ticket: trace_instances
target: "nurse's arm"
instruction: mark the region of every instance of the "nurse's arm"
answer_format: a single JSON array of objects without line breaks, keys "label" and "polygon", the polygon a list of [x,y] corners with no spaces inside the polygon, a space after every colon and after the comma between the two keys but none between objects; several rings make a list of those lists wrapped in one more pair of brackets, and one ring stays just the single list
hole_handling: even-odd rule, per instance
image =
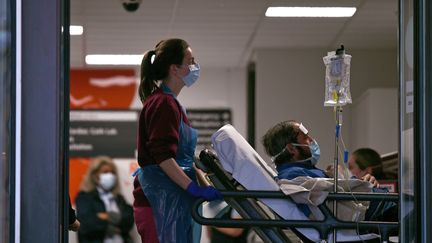
[{"label": "nurse's arm", "polygon": [[169,178],[175,182],[178,185],[185,190],[191,182],[191,180],[183,171],[178,165],[176,161],[172,158],[171,158],[161,162],[159,165],[163,171],[167,174]]}]

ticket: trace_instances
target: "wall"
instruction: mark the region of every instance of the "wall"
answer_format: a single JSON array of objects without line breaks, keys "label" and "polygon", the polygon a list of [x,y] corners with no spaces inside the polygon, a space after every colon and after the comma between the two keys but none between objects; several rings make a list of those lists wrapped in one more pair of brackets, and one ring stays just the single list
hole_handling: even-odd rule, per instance
[{"label": "wall", "polygon": [[[293,50],[283,49],[260,49],[255,51],[256,63],[256,142],[258,153],[269,162],[260,141],[261,138],[269,128],[281,121],[291,119],[302,121],[312,136],[316,138],[321,148],[322,156],[319,165],[323,169],[333,160],[334,142],[334,121],[332,108],[323,106],[325,85],[324,79],[325,69],[322,59],[327,54],[327,50],[319,49],[297,49]],[[351,82],[351,92],[353,99],[353,103],[344,107],[343,116],[343,138],[346,145],[349,149],[353,138],[351,136],[352,129],[351,120],[352,106],[358,102],[357,98],[370,87],[392,87],[397,88],[398,84],[397,77],[397,62],[396,49],[392,50],[356,50],[346,52],[352,55]],[[385,142],[383,137],[375,138],[376,144]],[[392,121],[397,125],[397,119]]]},{"label": "wall", "polygon": [[384,154],[397,151],[398,147],[398,90],[395,88],[372,88],[363,93],[352,106],[352,133],[352,140],[351,138],[352,149],[369,146],[381,154]]},{"label": "wall", "polygon": [[[233,126],[244,136],[246,136],[246,68],[234,68],[230,69],[222,68],[211,68],[201,67],[200,79],[194,85],[189,88],[183,88],[178,98],[185,108],[230,108],[232,113],[233,121]],[[133,108],[140,109],[142,104],[136,96]]]}]

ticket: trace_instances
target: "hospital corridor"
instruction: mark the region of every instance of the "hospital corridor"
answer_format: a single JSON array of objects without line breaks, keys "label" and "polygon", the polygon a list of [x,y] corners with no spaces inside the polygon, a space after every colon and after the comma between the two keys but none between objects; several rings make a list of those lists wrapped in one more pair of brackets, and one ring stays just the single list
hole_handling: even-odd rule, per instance
[{"label": "hospital corridor", "polygon": [[0,0],[0,243],[186,243],[383,242],[432,243],[432,149],[432,38],[432,3],[427,0],[280,0],[276,1],[248,0],[40,0],[36,1]]}]

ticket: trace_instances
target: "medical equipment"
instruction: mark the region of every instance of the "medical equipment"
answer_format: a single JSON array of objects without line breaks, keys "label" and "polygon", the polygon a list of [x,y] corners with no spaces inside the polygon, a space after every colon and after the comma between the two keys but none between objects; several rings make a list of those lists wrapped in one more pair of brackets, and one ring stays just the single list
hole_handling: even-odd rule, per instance
[{"label": "medical equipment", "polygon": [[[225,201],[232,205],[241,216],[243,220],[209,219],[203,218],[193,210],[193,216],[196,221],[203,224],[209,224],[224,227],[261,226],[254,228],[265,242],[288,242],[281,229],[289,228],[305,242],[316,242],[324,239],[331,241],[331,230],[337,227],[338,242],[346,241],[350,242],[377,239],[375,234],[364,234],[358,235],[355,228],[366,229],[371,226],[380,227],[381,236],[386,239],[390,231],[397,230],[398,224],[383,222],[378,223],[364,222],[357,223],[338,220],[322,203],[319,207],[324,216],[324,220],[311,221],[301,212],[290,198],[282,193],[274,178],[276,174],[259,155],[232,126],[226,125],[211,137],[217,156],[207,151],[202,151],[200,155],[201,164],[207,167],[208,175],[215,187],[221,191]],[[397,200],[397,195],[388,196],[380,194],[370,195],[359,194],[355,196],[360,200],[369,200],[368,196],[374,199],[388,199]],[[326,200],[352,200],[352,194],[334,194],[330,193]],[[244,188],[251,191],[243,192]],[[200,204],[199,200],[196,205]],[[231,192],[224,192],[226,190]]]},{"label": "medical equipment", "polygon": [[[326,85],[325,99],[324,106],[333,106],[334,110],[336,127],[335,128],[335,146],[333,170],[334,176],[334,192],[337,192],[339,174],[338,176],[339,166],[339,151],[340,153],[339,142],[341,141],[343,146],[344,156],[343,154],[344,162],[342,165],[345,173],[343,174],[348,174],[348,169],[346,165],[348,152],[345,147],[341,134],[342,122],[342,106],[352,102],[350,91],[350,67],[351,55],[346,54],[344,46],[342,44],[341,47],[334,52],[329,52],[327,56],[323,57],[323,60],[326,67],[326,73],[325,77]],[[335,203],[332,209],[337,216],[337,208]],[[334,234],[334,241],[337,241],[336,236],[338,234]]]},{"label": "medical equipment", "polygon": [[322,58],[326,67],[326,71],[325,80],[326,83],[325,88],[325,99],[324,106],[342,106],[352,102],[351,98],[350,89],[350,67],[351,55],[345,54],[345,50],[343,44],[340,49],[335,52],[328,52],[328,55]]}]

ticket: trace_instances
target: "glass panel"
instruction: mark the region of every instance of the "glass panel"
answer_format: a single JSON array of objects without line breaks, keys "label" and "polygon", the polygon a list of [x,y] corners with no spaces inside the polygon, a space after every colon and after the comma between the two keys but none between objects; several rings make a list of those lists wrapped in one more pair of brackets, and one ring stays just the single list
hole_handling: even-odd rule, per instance
[{"label": "glass panel", "polygon": [[9,189],[9,173],[10,159],[11,113],[10,92],[11,94],[11,45],[10,38],[11,34],[10,21],[10,1],[6,0],[0,0],[0,153],[1,151],[0,160],[0,242],[9,242],[9,226],[10,219],[9,208],[11,195]]},{"label": "glass panel", "polygon": [[413,0],[401,0],[400,19],[400,90],[400,99],[401,140],[401,168],[400,172],[401,204],[401,229],[400,242],[416,242],[415,233],[416,226],[414,204],[414,197],[415,187],[414,178],[415,174],[414,157],[414,79],[413,71],[414,61],[414,45]]}]

